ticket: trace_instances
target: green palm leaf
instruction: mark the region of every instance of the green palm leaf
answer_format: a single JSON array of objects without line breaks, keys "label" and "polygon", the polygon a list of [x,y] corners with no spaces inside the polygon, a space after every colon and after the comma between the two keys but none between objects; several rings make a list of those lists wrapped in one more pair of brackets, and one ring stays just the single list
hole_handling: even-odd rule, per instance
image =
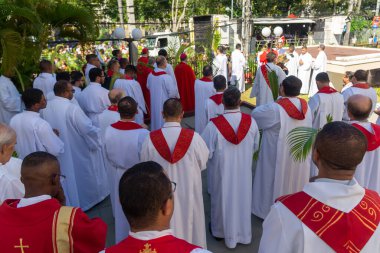
[{"label": "green palm leaf", "polygon": [[0,34],[1,56],[2,60],[0,72],[4,74],[11,76],[14,72],[13,73],[14,69],[17,65],[19,60],[22,59],[23,55],[24,42],[21,36],[18,32],[8,29],[0,30]]},{"label": "green palm leaf", "polygon": [[312,149],[313,144],[315,140],[318,130],[312,128],[306,127],[298,127],[296,128],[295,128],[289,132],[287,137],[287,141],[290,147],[290,152],[294,160],[298,162],[302,162],[306,160]]}]

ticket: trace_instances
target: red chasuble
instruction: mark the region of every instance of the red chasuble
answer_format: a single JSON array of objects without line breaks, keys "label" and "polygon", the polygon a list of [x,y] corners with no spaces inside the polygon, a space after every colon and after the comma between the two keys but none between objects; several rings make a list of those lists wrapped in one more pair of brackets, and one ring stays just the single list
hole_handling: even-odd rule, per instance
[{"label": "red chasuble", "polygon": [[305,119],[305,118],[308,108],[307,102],[304,99],[298,98],[300,100],[301,104],[302,111],[300,112],[296,106],[287,98],[283,98],[276,101],[276,103],[277,103],[287,112],[288,116],[292,118],[297,120],[301,120]]},{"label": "red chasuble", "polygon": [[370,87],[368,83],[356,83],[358,84],[353,84],[352,87],[363,89],[369,89]]},{"label": "red chasuble", "polygon": [[111,125],[112,127],[119,130],[132,130],[140,129],[144,128],[140,125],[134,122],[127,122],[119,121]]},{"label": "red chasuble", "polygon": [[358,129],[366,136],[368,144],[367,151],[372,151],[376,149],[380,146],[380,126],[375,124],[373,124],[371,123],[372,130],[373,128],[374,133],[372,133],[362,126],[356,123],[351,124]]},{"label": "red chasuble", "polygon": [[189,253],[193,250],[200,247],[191,244],[183,240],[170,235],[169,235],[146,241],[137,239],[133,237],[129,236],[118,244],[107,249],[106,253],[151,253]]},{"label": "red chasuble", "polygon": [[143,93],[144,99],[147,105],[147,108],[150,108],[150,93],[148,88],[147,87],[147,79],[149,75],[153,70],[153,69],[149,67],[148,62],[149,61],[148,57],[141,57],[138,59],[137,66],[137,80],[139,83],[141,87]]},{"label": "red chasuble", "polygon": [[236,134],[234,130],[232,127],[223,115],[217,117],[212,119],[211,120],[217,128],[219,131],[227,141],[235,145],[237,145],[242,141],[243,141],[247,134],[250,128],[252,121],[252,120],[251,116],[247,114],[241,113],[242,117]]},{"label": "red chasuble", "polygon": [[161,71],[157,72],[153,71],[152,74],[155,76],[160,76],[168,73],[164,72],[166,71]]},{"label": "red chasuble", "polygon": [[116,105],[112,105],[108,107],[109,112],[110,111],[114,111],[117,112],[118,110],[118,106]]},{"label": "red chasuble", "polygon": [[348,213],[343,212],[328,206],[310,196],[304,192],[300,192],[295,194],[284,196],[277,200],[286,206],[298,219],[318,236],[322,240],[334,250],[338,253],[353,253],[360,252],[374,233],[380,222],[380,198],[378,193],[366,189],[365,195],[358,205]]},{"label": "red chasuble", "polygon": [[319,93],[330,94],[335,93],[338,91],[333,88],[328,86],[326,86],[322,88],[317,92]]},{"label": "red chasuble", "polygon": [[158,152],[161,156],[163,158],[167,161],[172,164],[176,163],[184,157],[188,150],[192,141],[194,135],[194,131],[187,129],[182,128],[179,136],[172,154],[171,155],[170,149],[166,141],[161,129],[151,132],[150,136],[152,143]]},{"label": "red chasuble", "polygon": [[214,101],[216,105],[218,105],[222,104],[223,93],[219,94],[216,94],[210,97],[210,99]]},{"label": "red chasuble", "polygon": [[187,64],[183,62],[181,62],[176,66],[174,71],[177,82],[179,94],[180,94],[180,99],[183,106],[183,111],[188,112],[194,111],[195,107],[195,95],[194,86],[196,78],[195,74],[192,68]]},{"label": "red chasuble", "polygon": [[49,199],[36,204],[20,208],[15,208],[20,200],[6,200],[0,207],[0,251],[6,253],[53,253],[94,252],[98,252],[104,249],[105,245],[107,228],[106,224],[99,218],[91,219],[79,208],[67,207],[62,207],[56,199]]}]

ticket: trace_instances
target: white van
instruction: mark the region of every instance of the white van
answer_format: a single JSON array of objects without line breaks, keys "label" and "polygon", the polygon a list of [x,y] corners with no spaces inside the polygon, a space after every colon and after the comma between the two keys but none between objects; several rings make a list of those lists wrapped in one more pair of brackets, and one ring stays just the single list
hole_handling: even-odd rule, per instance
[{"label": "white van", "polygon": [[168,53],[172,52],[176,53],[180,47],[181,45],[178,35],[170,35],[170,33],[164,32],[160,32],[152,35],[149,35],[145,37],[146,41],[145,45],[149,50],[149,55],[154,57],[158,56],[158,53],[160,49],[165,49]]}]

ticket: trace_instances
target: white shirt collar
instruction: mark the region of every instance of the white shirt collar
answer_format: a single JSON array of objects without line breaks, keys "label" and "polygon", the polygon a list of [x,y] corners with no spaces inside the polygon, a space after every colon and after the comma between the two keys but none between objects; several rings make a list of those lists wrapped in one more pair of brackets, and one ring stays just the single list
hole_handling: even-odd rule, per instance
[{"label": "white shirt collar", "polygon": [[23,112],[31,115],[36,117],[40,117],[40,113],[38,112],[31,111],[27,110],[24,110]]},{"label": "white shirt collar", "polygon": [[228,110],[224,110],[224,113],[231,113],[240,112],[240,108],[236,109]]},{"label": "white shirt collar", "polygon": [[53,77],[53,74],[51,73],[42,72],[42,74],[41,72],[39,76]]},{"label": "white shirt collar", "polygon": [[40,202],[51,199],[52,197],[49,195],[42,195],[38,196],[29,198],[23,198],[19,200],[21,201],[17,204],[17,208],[25,207],[28,206],[39,203]]},{"label": "white shirt collar", "polygon": [[96,82],[90,82],[89,85],[97,85],[101,86],[101,84]]},{"label": "white shirt collar", "polygon": [[131,236],[139,240],[144,240],[144,241],[156,239],[164,236],[171,235],[173,234],[172,229],[166,229],[168,230],[158,231],[144,231],[133,233],[135,232],[130,231],[129,234]]},{"label": "white shirt collar", "polygon": [[168,127],[181,127],[180,123],[176,122],[165,122],[163,126],[163,128]]},{"label": "white shirt collar", "polygon": [[160,72],[161,71],[166,72],[166,69],[161,69],[163,68],[156,67],[155,70],[155,72]]}]

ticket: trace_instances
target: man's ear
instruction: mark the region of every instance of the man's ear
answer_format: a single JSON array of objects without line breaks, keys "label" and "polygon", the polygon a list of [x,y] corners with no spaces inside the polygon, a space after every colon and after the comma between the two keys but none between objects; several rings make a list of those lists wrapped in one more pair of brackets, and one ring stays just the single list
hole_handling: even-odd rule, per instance
[{"label": "man's ear", "polygon": [[163,205],[161,211],[163,216],[171,216],[174,210],[174,197],[172,196],[171,198],[167,199],[165,203]]},{"label": "man's ear", "polygon": [[313,147],[312,154],[312,160],[316,166],[317,165],[318,165],[320,159],[320,155],[318,151],[315,147]]},{"label": "man's ear", "polygon": [[182,111],[181,115],[181,119],[183,119],[184,115],[184,111]]}]

